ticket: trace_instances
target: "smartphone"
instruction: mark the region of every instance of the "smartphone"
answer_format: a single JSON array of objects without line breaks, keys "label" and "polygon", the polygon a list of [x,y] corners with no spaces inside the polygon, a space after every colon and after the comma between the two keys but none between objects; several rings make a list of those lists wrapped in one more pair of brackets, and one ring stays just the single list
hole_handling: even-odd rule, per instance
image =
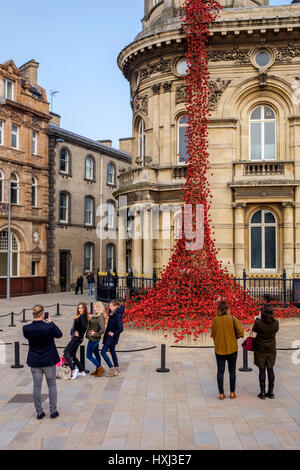
[{"label": "smartphone", "polygon": [[49,317],[49,312],[45,312],[44,315],[44,320],[47,320]]}]

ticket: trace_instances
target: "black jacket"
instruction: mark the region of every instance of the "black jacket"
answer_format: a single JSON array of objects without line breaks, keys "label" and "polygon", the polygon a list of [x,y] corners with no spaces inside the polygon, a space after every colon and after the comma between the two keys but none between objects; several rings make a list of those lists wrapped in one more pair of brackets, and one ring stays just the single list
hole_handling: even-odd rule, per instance
[{"label": "black jacket", "polygon": [[81,276],[80,275],[77,279],[76,283],[78,286],[82,286],[84,281],[83,277]]},{"label": "black jacket", "polygon": [[88,326],[88,322],[87,315],[85,314],[83,314],[74,320],[73,326],[71,330],[71,336],[75,335],[74,334],[74,331],[77,331],[79,334],[79,339],[82,340],[83,340],[84,336]]},{"label": "black jacket", "polygon": [[42,321],[33,321],[32,323],[23,327],[23,331],[24,337],[29,341],[29,349],[27,359],[28,366],[33,367],[45,367],[52,366],[59,362],[60,358],[55,345],[54,338],[59,338],[63,335],[61,331],[53,322],[49,323]]},{"label": "black jacket", "polygon": [[95,279],[93,274],[91,274],[86,277],[87,281],[90,285],[90,283],[95,283]]},{"label": "black jacket", "polygon": [[[109,347],[113,347],[114,346],[118,343],[120,334],[123,330],[123,315],[125,308],[122,304],[121,306],[117,308],[114,312],[109,315],[109,317],[106,329],[104,335],[103,340],[103,344]],[[115,334],[112,336],[108,335],[108,332],[112,332]]]}]

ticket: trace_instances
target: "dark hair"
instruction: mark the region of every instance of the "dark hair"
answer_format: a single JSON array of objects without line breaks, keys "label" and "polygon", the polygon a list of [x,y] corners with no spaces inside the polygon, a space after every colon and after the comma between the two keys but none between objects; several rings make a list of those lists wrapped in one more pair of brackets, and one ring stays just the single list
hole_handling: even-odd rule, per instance
[{"label": "dark hair", "polygon": [[224,315],[231,312],[230,311],[229,304],[225,301],[220,301],[218,305],[218,309],[217,314],[220,315]]},{"label": "dark hair", "polygon": [[121,305],[119,301],[115,300],[111,300],[110,303],[111,304],[118,307]]},{"label": "dark hair", "polygon": [[[84,302],[80,302],[77,307],[77,309],[75,319],[79,318],[82,315],[86,314],[87,318],[88,321],[90,317],[87,307],[87,304]],[[81,313],[79,312],[79,308],[80,304],[83,308],[85,310]]]},{"label": "dark hair", "polygon": [[267,303],[267,304],[264,305],[261,311],[261,320],[267,324],[269,324],[273,322],[275,320],[274,315],[274,310],[273,306]]}]

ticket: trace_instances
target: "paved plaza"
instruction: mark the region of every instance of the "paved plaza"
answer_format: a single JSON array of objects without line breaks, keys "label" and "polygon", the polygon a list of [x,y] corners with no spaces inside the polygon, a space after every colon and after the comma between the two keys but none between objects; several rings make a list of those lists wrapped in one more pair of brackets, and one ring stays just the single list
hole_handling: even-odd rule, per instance
[{"label": "paved plaza", "polygon": [[[157,373],[156,368],[160,367],[160,336],[144,335],[127,330],[122,334],[118,348],[120,364],[122,373],[121,377],[106,378],[80,377],[73,381],[57,381],[59,417],[54,421],[49,418],[48,400],[45,396],[44,408],[47,416],[38,422],[31,399],[32,383],[30,370],[26,365],[27,346],[21,346],[21,358],[22,370],[9,367],[14,363],[13,345],[6,346],[6,364],[0,365],[0,449],[15,450],[61,449],[126,450],[146,450],[150,449],[178,450],[217,449],[282,449],[300,449],[300,365],[292,364],[292,351],[278,351],[276,368],[275,400],[258,400],[258,370],[253,364],[253,354],[249,352],[249,365],[254,368],[252,372],[237,372],[237,399],[219,401],[216,380],[216,365],[213,349],[182,349],[167,347],[166,365],[171,371],[167,373]],[[4,300],[0,300],[0,316],[11,311],[20,312],[23,307],[28,308],[35,304],[54,305],[58,302],[71,305],[80,300],[92,300],[85,294],[77,297],[72,293],[17,298],[8,303]],[[281,323],[276,347],[291,348],[294,341],[300,339],[300,320]],[[21,316],[15,319],[16,327],[9,327],[10,317],[0,318],[0,339],[6,343],[18,341],[23,344]],[[76,307],[61,307],[61,316],[52,318],[64,333],[64,337],[56,341],[57,346],[65,346]],[[238,367],[242,367],[242,350],[240,349]],[[86,369],[93,370],[92,364],[86,360]],[[127,351],[153,347],[157,348],[134,352]],[[228,395],[228,378],[226,373],[225,389]],[[44,383],[43,391],[47,396],[47,388]],[[30,312],[26,312],[27,319],[31,319]],[[49,309],[55,315],[55,306]]]}]

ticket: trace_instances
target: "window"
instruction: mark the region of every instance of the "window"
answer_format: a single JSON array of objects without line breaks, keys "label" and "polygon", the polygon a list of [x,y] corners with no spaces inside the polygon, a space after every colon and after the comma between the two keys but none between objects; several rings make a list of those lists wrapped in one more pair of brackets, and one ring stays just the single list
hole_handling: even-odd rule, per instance
[{"label": "window", "polygon": [[18,204],[19,202],[19,187],[18,182],[19,184],[19,179],[16,173],[12,173],[10,177],[10,200],[11,204]]},{"label": "window", "polygon": [[108,201],[107,206],[107,227],[110,228],[115,228],[115,219],[116,221],[115,215],[116,209],[115,211],[115,206],[114,202],[110,201]]},{"label": "window", "polygon": [[89,155],[86,159],[85,170],[85,178],[91,180],[95,179],[94,178],[94,161],[92,157],[90,156]]},{"label": "window", "polygon": [[[0,234],[0,277],[7,277],[7,268],[8,246],[8,231],[2,231]],[[11,247],[10,256],[10,276],[14,276],[14,277],[18,276],[19,256],[19,244],[17,239],[15,235],[11,232],[11,242],[10,249]]]},{"label": "window", "polygon": [[4,175],[2,171],[0,169],[0,202],[4,202]]},{"label": "window", "polygon": [[93,225],[93,221],[94,217],[93,218],[94,206],[94,200],[92,197],[88,196],[86,197],[85,198],[85,225]]},{"label": "window", "polygon": [[17,149],[18,149],[19,145],[19,127],[15,125],[12,125],[11,138],[11,144],[12,148]]},{"label": "window", "polygon": [[38,274],[38,261],[32,261],[32,276],[37,276]]},{"label": "window", "polygon": [[250,160],[276,160],[276,118],[274,110],[268,106],[259,106],[253,110],[250,116]]},{"label": "window", "polygon": [[38,132],[34,131],[32,133],[32,153],[33,155],[37,155],[37,133]]},{"label": "window", "polygon": [[108,244],[106,247],[106,271],[111,270],[111,272],[114,268],[115,262],[114,263],[115,250],[115,246],[112,244]]},{"label": "window", "polygon": [[250,226],[250,251],[251,269],[260,270],[276,270],[276,264],[277,252],[276,248],[277,230],[277,226],[275,216],[269,210],[259,210],[251,217]]},{"label": "window", "polygon": [[37,179],[34,177],[32,177],[32,207],[37,207]]},{"label": "window", "polygon": [[59,210],[60,210],[59,214],[59,218],[61,223],[68,223],[69,221],[69,196],[67,193],[63,192],[61,192],[60,195],[60,205]]},{"label": "window", "polygon": [[0,121],[0,145],[3,145],[4,141],[4,122],[2,121]]},{"label": "window", "polygon": [[4,79],[3,84],[4,98],[7,99],[13,100],[14,98],[14,82],[10,81],[11,80]]},{"label": "window", "polygon": [[187,162],[188,158],[187,147],[186,136],[186,132],[188,124],[188,117],[189,116],[185,115],[179,118],[178,125],[178,160],[179,164],[184,164]]},{"label": "window", "polygon": [[115,178],[116,172],[115,165],[111,162],[110,162],[107,167],[107,184],[111,185],[115,185]]},{"label": "window", "polygon": [[69,174],[70,172],[70,156],[68,150],[63,148],[60,152],[60,172],[62,173]]},{"label": "window", "polygon": [[89,272],[89,271],[93,272],[93,244],[89,242],[84,245],[84,270],[85,272]]},{"label": "window", "polygon": [[138,128],[138,158],[139,158],[142,165],[146,164],[145,163],[145,124],[143,120],[140,120]]}]

